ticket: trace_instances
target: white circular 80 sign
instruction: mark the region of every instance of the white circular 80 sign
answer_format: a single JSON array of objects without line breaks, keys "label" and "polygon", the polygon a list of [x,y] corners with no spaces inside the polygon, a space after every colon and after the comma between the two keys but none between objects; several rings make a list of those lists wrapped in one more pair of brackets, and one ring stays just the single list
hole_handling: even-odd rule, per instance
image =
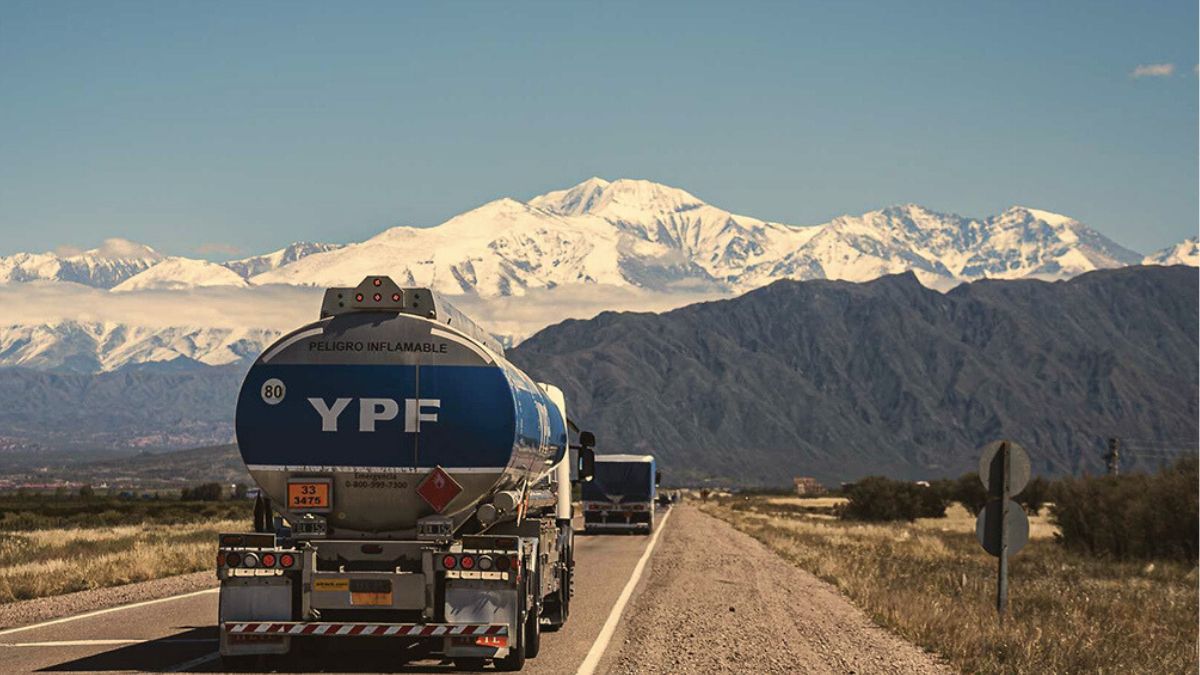
[{"label": "white circular 80 sign", "polygon": [[269,405],[276,405],[283,401],[286,393],[286,387],[280,379],[272,378],[262,384],[261,394],[262,400]]}]

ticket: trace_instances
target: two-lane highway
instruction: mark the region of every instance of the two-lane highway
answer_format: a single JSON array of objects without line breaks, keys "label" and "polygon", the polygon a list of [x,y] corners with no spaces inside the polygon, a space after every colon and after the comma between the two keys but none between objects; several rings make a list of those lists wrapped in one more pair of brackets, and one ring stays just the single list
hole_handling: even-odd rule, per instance
[{"label": "two-lane highway", "polygon": [[[217,657],[217,593],[215,588],[190,594],[119,607],[0,632],[0,669],[6,672],[51,671],[220,671],[221,663]],[[636,570],[640,572],[649,546],[655,538],[635,535],[578,536],[576,542],[576,590],[567,627],[558,632],[543,632],[541,654],[527,663],[527,673],[567,673],[596,662],[621,607],[627,601],[635,584],[629,583]],[[449,672],[453,666],[431,659],[399,664],[394,656],[355,657],[342,654],[317,660],[279,662],[279,669],[334,672],[396,671],[405,672]],[[668,518],[658,518],[665,528]]]}]

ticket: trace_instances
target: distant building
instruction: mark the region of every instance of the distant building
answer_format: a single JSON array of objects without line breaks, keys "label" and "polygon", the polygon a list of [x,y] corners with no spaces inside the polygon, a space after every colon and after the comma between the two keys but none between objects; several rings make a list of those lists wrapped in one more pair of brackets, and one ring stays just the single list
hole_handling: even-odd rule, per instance
[{"label": "distant building", "polygon": [[815,496],[825,494],[826,490],[814,477],[800,476],[793,479],[796,494],[800,496]]}]

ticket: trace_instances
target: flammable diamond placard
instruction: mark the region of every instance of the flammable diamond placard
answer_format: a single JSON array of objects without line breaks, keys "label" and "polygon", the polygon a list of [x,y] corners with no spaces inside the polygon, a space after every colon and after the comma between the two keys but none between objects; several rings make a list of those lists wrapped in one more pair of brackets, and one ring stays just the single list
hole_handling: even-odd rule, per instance
[{"label": "flammable diamond placard", "polygon": [[458,483],[445,471],[440,466],[436,466],[417,486],[416,491],[436,512],[441,513],[448,504],[463,491],[462,486]]}]

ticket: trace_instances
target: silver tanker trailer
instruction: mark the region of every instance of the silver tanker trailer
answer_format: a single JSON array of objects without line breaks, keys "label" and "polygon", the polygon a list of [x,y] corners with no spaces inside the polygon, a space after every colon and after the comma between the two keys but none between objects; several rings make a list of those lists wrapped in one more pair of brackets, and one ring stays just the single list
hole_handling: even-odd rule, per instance
[{"label": "silver tanker trailer", "polygon": [[427,289],[399,287],[388,277],[368,277],[357,287],[326,290],[320,320],[285,335],[258,358],[246,376],[237,402],[236,433],[241,456],[263,495],[255,505],[254,532],[220,534],[218,551],[220,654],[231,663],[311,646],[393,650],[396,655],[440,654],[467,668],[479,668],[491,659],[499,669],[518,670],[538,652],[542,624],[555,630],[568,620],[573,568],[571,457],[578,456],[577,474],[587,481],[593,468],[593,434],[579,431],[579,444],[570,446],[565,402],[559,388],[535,382],[505,359],[499,343]]}]

